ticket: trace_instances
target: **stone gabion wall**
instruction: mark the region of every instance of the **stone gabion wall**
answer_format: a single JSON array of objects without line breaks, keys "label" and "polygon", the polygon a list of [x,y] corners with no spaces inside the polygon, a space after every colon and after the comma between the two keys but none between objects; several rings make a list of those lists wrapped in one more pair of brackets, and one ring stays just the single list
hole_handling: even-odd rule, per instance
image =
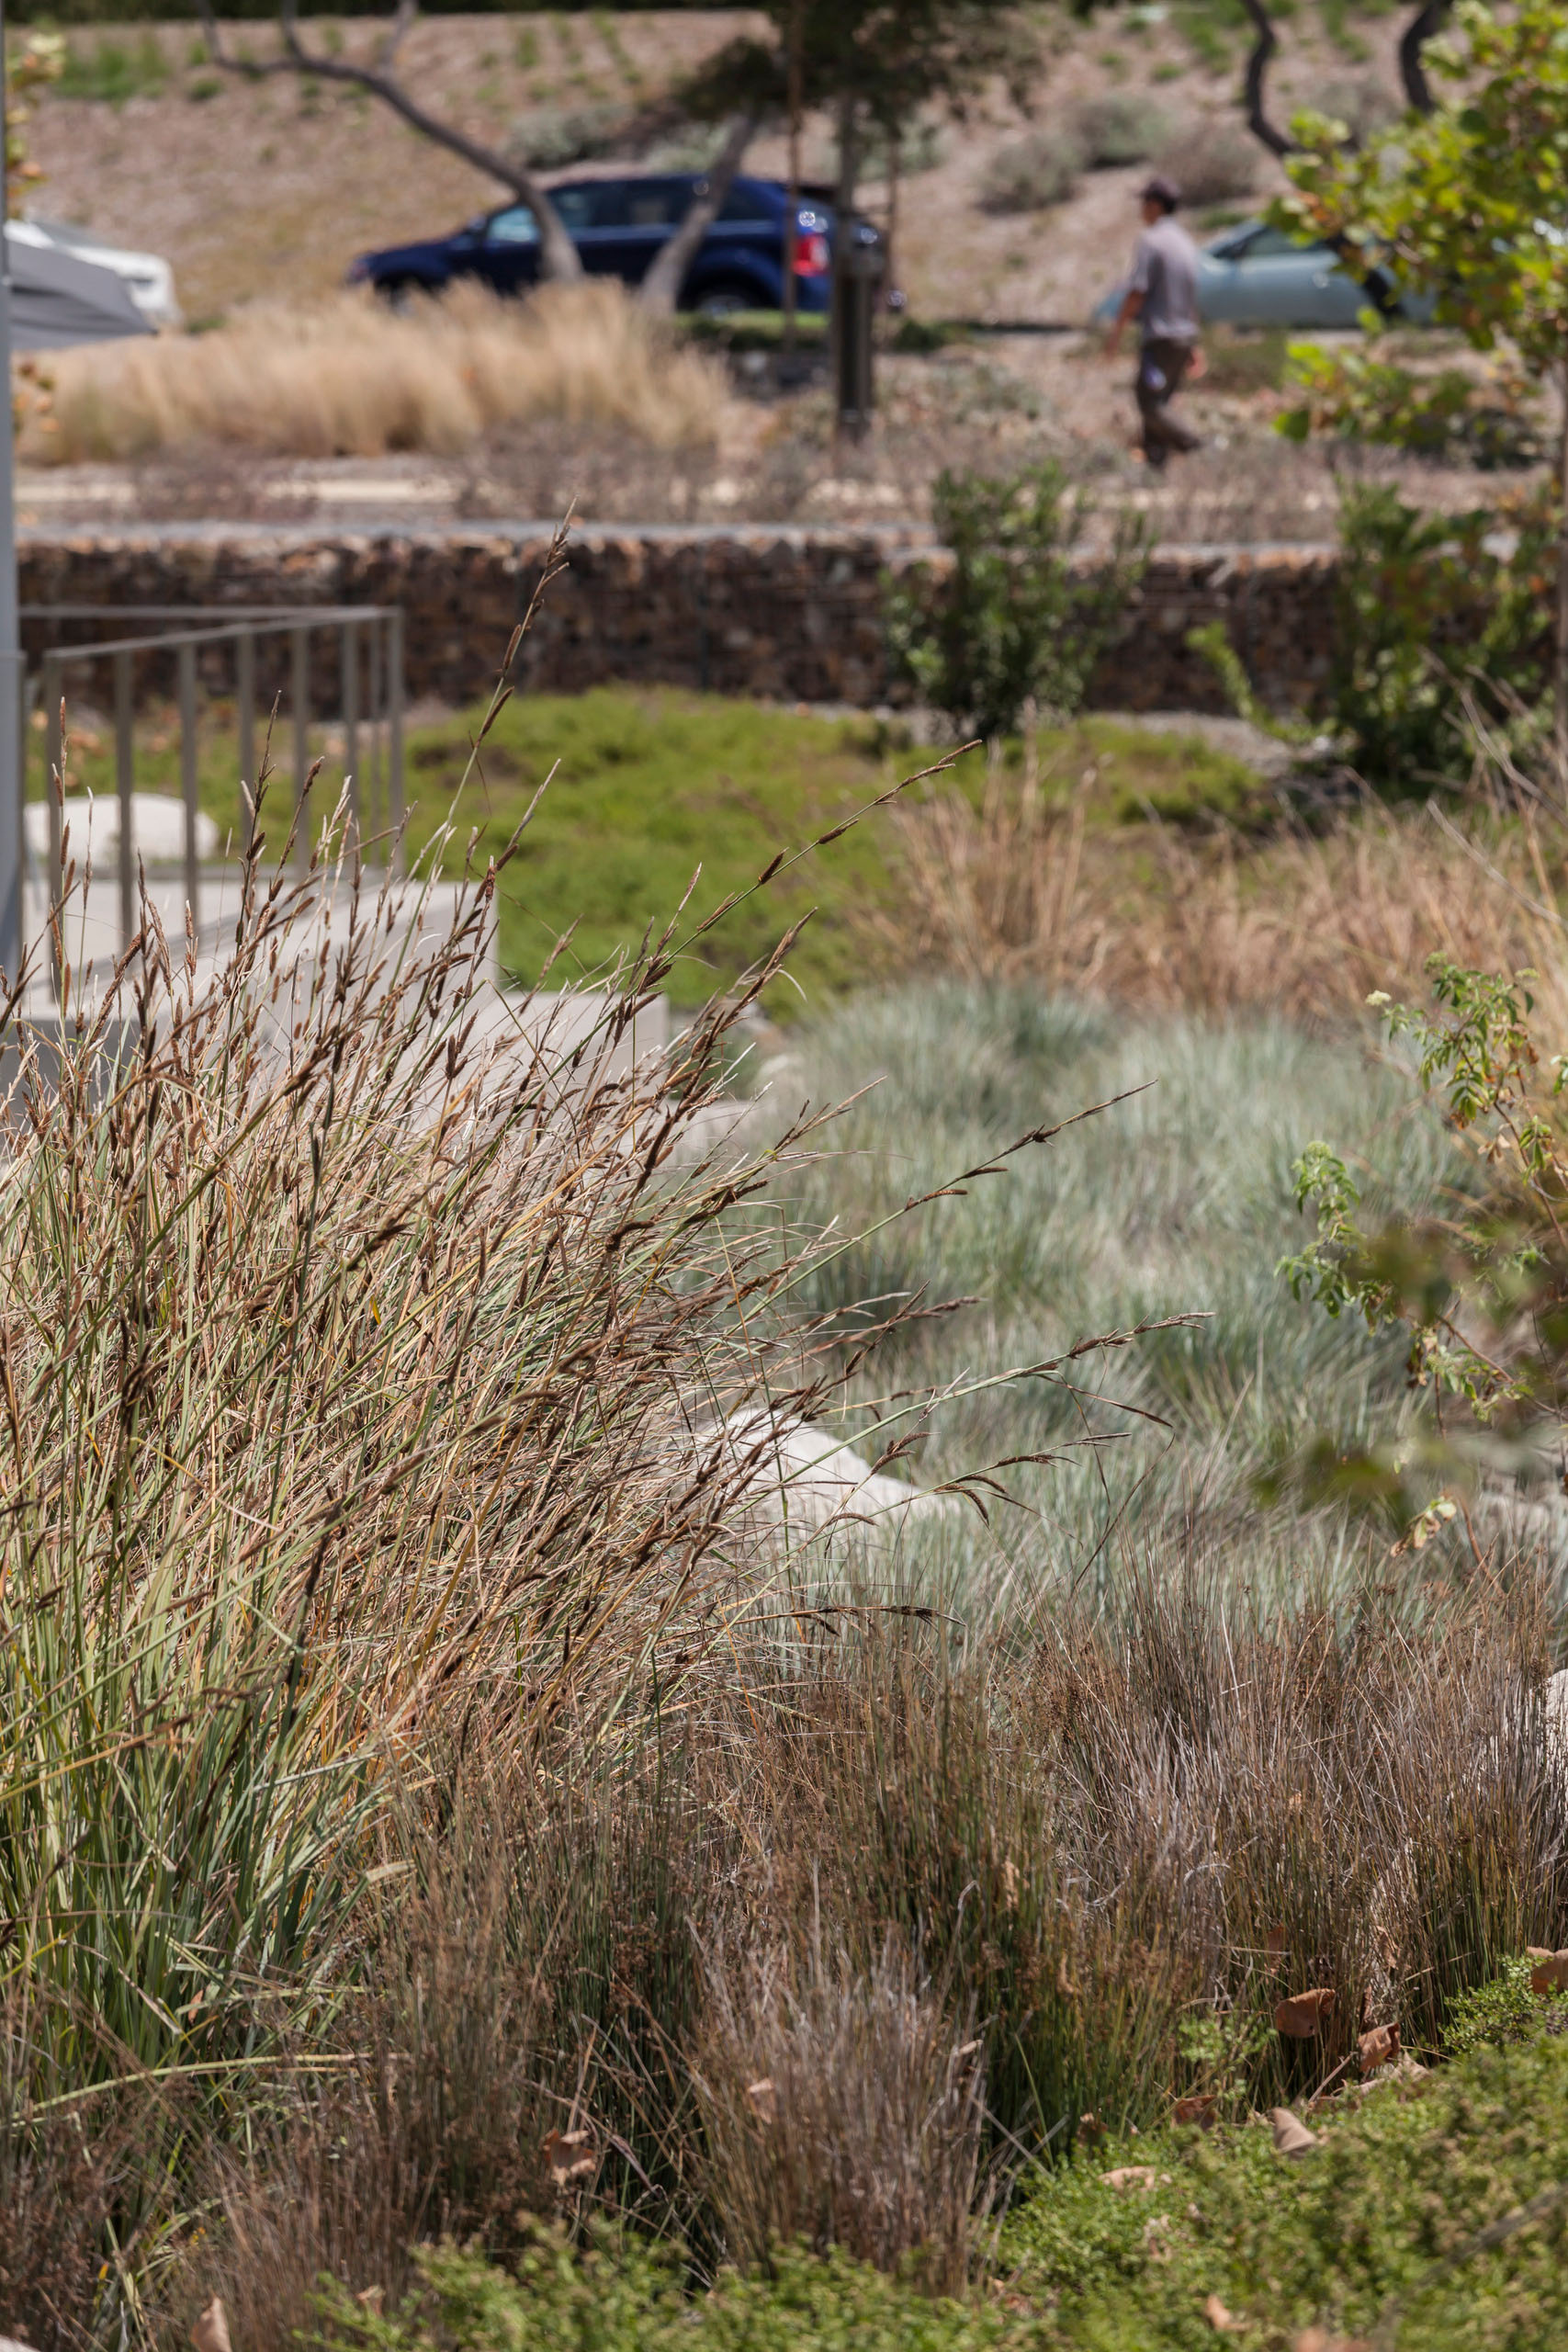
[{"label": "stone gabion wall", "polygon": [[[866,708],[908,697],[888,673],[881,609],[885,575],[916,562],[943,567],[944,552],[909,533],[739,526],[728,530],[581,528],[525,642],[518,671],[524,687],[568,692],[615,680]],[[258,528],[172,526],[118,534],[23,539],[20,586],[24,605],[186,605],[397,604],[405,609],[408,694],[461,704],[485,692],[542,575],[549,535],[536,526],[327,536]],[[1222,620],[1264,701],[1280,707],[1311,707],[1332,655],[1334,551],[1324,548],[1163,548],[1151,564],[1119,639],[1101,662],[1090,697],[1097,707],[1203,711],[1225,707],[1213,673],[1185,641],[1194,627]],[[28,655],[44,650],[46,625],[24,623]]]}]

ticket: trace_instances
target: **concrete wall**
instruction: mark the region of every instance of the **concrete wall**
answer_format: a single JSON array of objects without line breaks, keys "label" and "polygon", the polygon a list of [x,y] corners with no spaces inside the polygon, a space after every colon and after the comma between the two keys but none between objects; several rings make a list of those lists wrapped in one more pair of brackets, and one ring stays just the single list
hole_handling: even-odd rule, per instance
[{"label": "concrete wall", "polygon": [[[553,584],[523,649],[521,682],[536,689],[574,691],[607,680],[655,683],[779,699],[873,707],[902,695],[887,676],[881,608],[883,574],[916,561],[944,562],[943,553],[910,532],[739,526],[726,530],[585,527],[573,534],[566,571]],[[23,537],[20,588],[24,604],[401,604],[407,616],[408,691],[457,704],[484,694],[539,581],[549,539],[545,526],[333,536],[223,526],[175,526],[108,535]],[[1090,697],[1099,707],[1204,710],[1225,707],[1212,672],[1184,643],[1190,628],[1223,619],[1263,699],[1281,707],[1310,703],[1331,658],[1334,550],[1312,548],[1164,548],[1152,563],[1121,638],[1103,661]],[[23,628],[28,652],[41,651],[46,634],[36,622]],[[330,708],[333,682],[323,674],[317,690]]]}]

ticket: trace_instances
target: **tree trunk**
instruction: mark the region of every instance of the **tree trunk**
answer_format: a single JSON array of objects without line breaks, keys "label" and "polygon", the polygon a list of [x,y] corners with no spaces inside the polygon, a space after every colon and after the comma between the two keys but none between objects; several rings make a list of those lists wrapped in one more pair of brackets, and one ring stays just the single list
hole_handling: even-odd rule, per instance
[{"label": "tree trunk", "polygon": [[1568,808],[1568,364],[1558,377],[1562,410],[1557,485],[1559,538],[1555,652],[1553,679],[1554,752],[1559,804]]},{"label": "tree trunk", "polygon": [[1416,111],[1427,116],[1435,110],[1435,103],[1425,73],[1422,53],[1427,43],[1440,30],[1449,12],[1450,0],[1426,0],[1407,25],[1401,39],[1398,52],[1402,81],[1408,104]]},{"label": "tree trunk", "polygon": [[782,352],[793,357],[797,341],[798,288],[796,273],[804,66],[803,45],[805,0],[795,0],[790,20],[787,66],[788,116],[787,209],[784,265]]},{"label": "tree trunk", "polygon": [[642,282],[638,300],[649,309],[667,315],[674,311],[686,274],[706,232],[724,206],[758,127],[758,117],[753,112],[734,118],[719,155],[704,180],[698,182],[691,203],[677,230],[660,250]]},{"label": "tree trunk", "polygon": [[[830,321],[830,375],[837,404],[841,397],[845,305],[849,299],[849,266],[852,246],[853,212],[859,175],[859,116],[856,97],[847,94],[840,99],[839,120],[839,164],[832,253],[833,268]],[[843,424],[840,406],[835,419],[835,440],[843,438]]]}]

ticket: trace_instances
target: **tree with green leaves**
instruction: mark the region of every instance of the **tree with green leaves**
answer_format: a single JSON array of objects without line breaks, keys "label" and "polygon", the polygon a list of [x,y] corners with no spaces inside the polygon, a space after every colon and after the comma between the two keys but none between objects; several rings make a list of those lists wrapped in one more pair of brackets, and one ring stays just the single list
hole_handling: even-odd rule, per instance
[{"label": "tree with green leaves", "polygon": [[1314,238],[1329,240],[1364,280],[1384,271],[1404,290],[1430,294],[1438,323],[1457,328],[1477,352],[1511,351],[1536,381],[1551,384],[1559,398],[1557,616],[1553,671],[1556,755],[1560,784],[1568,790],[1568,14],[1562,0],[1525,0],[1506,21],[1475,0],[1461,0],[1451,36],[1427,45],[1427,57],[1449,97],[1354,151],[1346,144],[1340,126],[1321,116],[1300,116],[1292,127],[1297,145],[1285,162],[1294,189],[1274,208],[1280,223]]}]

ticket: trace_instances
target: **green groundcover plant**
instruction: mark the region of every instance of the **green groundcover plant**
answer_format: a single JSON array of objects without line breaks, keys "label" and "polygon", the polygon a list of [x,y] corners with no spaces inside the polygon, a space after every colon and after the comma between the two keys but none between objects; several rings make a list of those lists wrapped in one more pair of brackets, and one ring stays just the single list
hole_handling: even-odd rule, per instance
[{"label": "green groundcover plant", "polygon": [[1035,2172],[1000,2234],[991,2283],[965,2300],[931,2300],[913,2277],[888,2278],[838,2255],[782,2247],[768,2270],[692,2291],[680,2251],[601,2230],[584,2252],[543,2224],[511,2272],[449,2245],[421,2254],[415,2291],[385,2315],[331,2285],[320,2296],[313,2343],[326,2352],[660,2352],[682,2344],[734,2352],[1032,2352],[1032,2346],[1193,2347],[1229,2335],[1256,2346],[1289,2346],[1316,2325],[1330,2344],[1351,2338],[1465,2352],[1483,2346],[1521,2352],[1562,2341],[1568,2315],[1568,2000],[1540,2000],[1513,1980],[1502,2003],[1473,1999],[1461,2023],[1472,2037],[1465,2055],[1433,2072],[1415,2068],[1345,2091],[1311,2117],[1314,2143],[1295,2159],[1280,2155],[1267,2120],[1209,2132],[1186,2124],[1080,2150],[1071,2162]]}]

